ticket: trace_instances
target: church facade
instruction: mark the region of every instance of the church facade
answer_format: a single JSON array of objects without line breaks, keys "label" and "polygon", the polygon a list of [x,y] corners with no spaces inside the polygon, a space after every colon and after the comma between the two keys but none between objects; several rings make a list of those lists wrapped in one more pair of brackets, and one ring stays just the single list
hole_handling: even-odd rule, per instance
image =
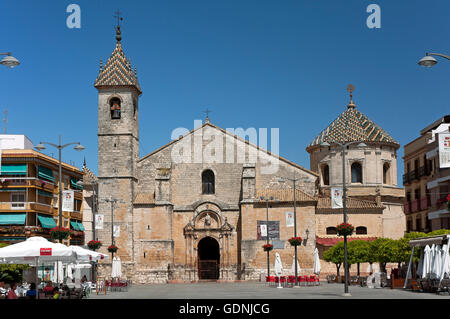
[{"label": "church facade", "polygon": [[[296,210],[296,235],[302,237],[302,244],[297,248],[301,274],[312,274],[314,249],[321,238],[327,238],[323,225],[341,223],[342,214],[340,210],[332,210],[329,194],[322,192],[320,166],[328,160],[316,155],[314,145],[307,149],[320,164],[313,164],[310,170],[272,153],[213,124],[208,119],[192,130],[147,155],[139,157],[139,97],[142,93],[136,72],[123,52],[120,27],[117,27],[116,47],[105,65],[101,65],[95,84],[98,94],[98,214],[104,216],[103,228],[96,230],[96,237],[103,243],[102,252],[113,243],[119,248],[115,255],[121,258],[123,276],[137,283],[164,283],[170,281],[225,280],[258,280],[269,271],[273,271],[275,252],[279,253],[286,269],[293,264],[294,249],[287,240],[295,235],[292,214]],[[383,205],[374,198],[349,199],[349,208],[357,217],[358,226],[369,227],[370,231],[360,235],[361,239],[391,235],[383,231]],[[99,276],[110,277],[111,261],[99,264]],[[262,247],[267,241],[267,232],[275,249],[267,254]],[[296,178],[296,187],[291,183],[290,178]]]}]

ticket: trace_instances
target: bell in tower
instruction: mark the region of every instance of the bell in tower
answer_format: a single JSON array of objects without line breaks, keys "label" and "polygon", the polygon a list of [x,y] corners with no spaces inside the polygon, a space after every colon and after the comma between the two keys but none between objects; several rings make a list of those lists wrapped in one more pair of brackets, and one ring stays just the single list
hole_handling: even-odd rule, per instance
[{"label": "bell in tower", "polygon": [[120,99],[116,98],[112,98],[110,102],[110,107],[111,119],[120,119],[121,117],[121,112]]}]

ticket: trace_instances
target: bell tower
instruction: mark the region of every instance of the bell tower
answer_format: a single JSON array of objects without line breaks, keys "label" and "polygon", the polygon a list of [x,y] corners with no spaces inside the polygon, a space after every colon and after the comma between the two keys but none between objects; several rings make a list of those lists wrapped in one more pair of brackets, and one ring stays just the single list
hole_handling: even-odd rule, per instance
[{"label": "bell tower", "polygon": [[98,215],[104,215],[104,222],[103,229],[98,230],[98,239],[103,243],[102,250],[108,253],[105,249],[113,243],[118,247],[118,251],[114,255],[118,255],[123,262],[133,262],[134,258],[133,204],[135,186],[137,182],[136,171],[136,162],[139,156],[138,100],[142,92],[138,82],[136,69],[132,69],[130,60],[126,58],[121,42],[120,17],[116,29],[116,45],[114,50],[104,66],[100,60],[100,70],[94,85],[98,92]]}]

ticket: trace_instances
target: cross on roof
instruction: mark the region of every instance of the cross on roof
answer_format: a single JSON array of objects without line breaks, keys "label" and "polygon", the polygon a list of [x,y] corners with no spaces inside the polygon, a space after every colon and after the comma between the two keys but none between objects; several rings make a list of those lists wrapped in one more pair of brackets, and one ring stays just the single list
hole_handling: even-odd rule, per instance
[{"label": "cross on roof", "polygon": [[209,113],[213,112],[207,108],[204,112],[205,114],[206,112],[206,121],[210,122],[209,121]]},{"label": "cross on roof", "polygon": [[114,13],[117,15],[114,15],[114,18],[117,18],[117,23],[119,24],[117,24],[120,28],[120,21],[124,20],[123,19],[120,15],[121,15],[121,13],[118,9],[117,12]]}]

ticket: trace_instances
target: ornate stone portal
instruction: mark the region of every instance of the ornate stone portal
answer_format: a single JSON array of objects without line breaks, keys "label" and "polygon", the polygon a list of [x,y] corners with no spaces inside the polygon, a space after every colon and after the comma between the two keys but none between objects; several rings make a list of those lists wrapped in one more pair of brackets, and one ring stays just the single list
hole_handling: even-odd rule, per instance
[{"label": "ornate stone portal", "polygon": [[[223,216],[219,207],[212,203],[205,203],[198,206],[194,212],[192,220],[184,227],[184,235],[186,242],[186,249],[185,253],[186,259],[186,277],[190,280],[195,280],[204,279],[200,274],[202,263],[201,257],[199,253],[199,248],[200,242],[204,239],[212,239],[216,241],[219,247],[218,270],[218,280],[232,280],[234,272],[231,263],[231,246],[233,226],[228,223],[227,218]],[[202,248],[205,249],[214,249],[212,248]],[[210,254],[214,252],[205,252]]]}]

